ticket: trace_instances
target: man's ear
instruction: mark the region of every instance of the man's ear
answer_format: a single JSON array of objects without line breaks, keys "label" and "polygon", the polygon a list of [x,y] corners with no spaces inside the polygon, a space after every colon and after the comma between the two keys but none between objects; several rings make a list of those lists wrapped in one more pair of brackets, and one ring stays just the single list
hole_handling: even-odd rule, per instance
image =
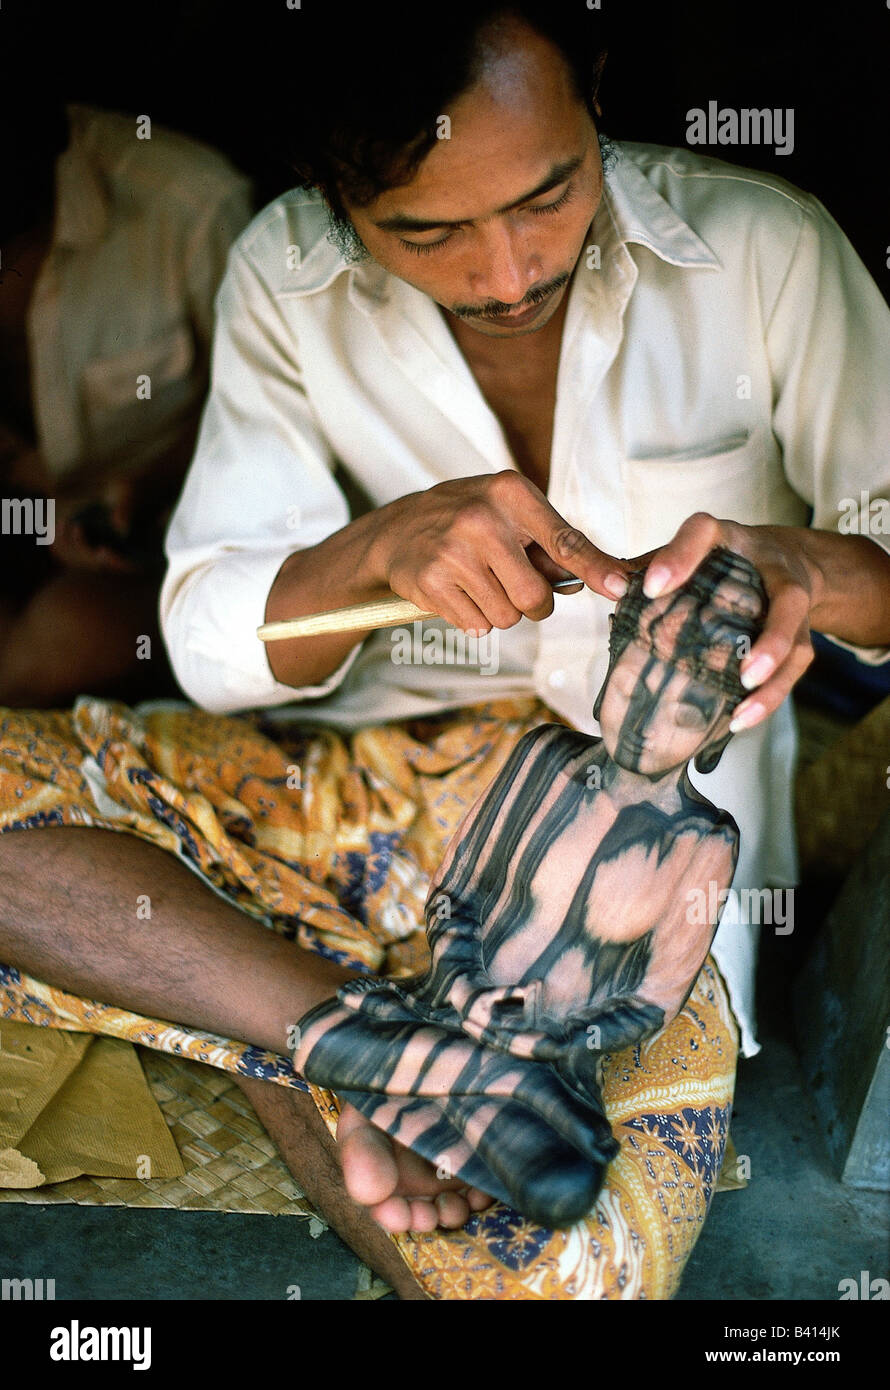
[{"label": "man's ear", "polygon": [[704,774],[713,771],[717,766],[728,743],[732,736],[728,731],[723,737],[707,745],[696,754],[693,761],[697,771]]}]

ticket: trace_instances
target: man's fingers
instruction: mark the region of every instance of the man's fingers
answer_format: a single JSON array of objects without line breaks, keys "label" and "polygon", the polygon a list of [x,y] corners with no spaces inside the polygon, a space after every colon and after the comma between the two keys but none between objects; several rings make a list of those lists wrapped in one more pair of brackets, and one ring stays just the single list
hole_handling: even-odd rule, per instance
[{"label": "man's fingers", "polygon": [[[720,544],[731,544],[726,538],[727,528],[733,524],[723,522],[706,513],[700,512],[692,515],[681,524],[673,538],[665,545],[641,558],[646,564],[646,575],[643,588],[645,596],[651,598],[669,592],[687,580],[702,562],[713,547]],[[633,561],[633,567],[640,567],[640,561]]]},{"label": "man's fingers", "polygon": [[625,563],[602,552],[577,529],[564,525],[552,535],[552,557],[582,579],[591,589],[605,597],[617,599],[627,592],[626,568]]},{"label": "man's fingers", "polygon": [[[542,574],[551,586],[560,581],[573,577],[572,572],[563,566],[556,564],[537,542],[533,541],[525,547],[525,555],[532,567]],[[579,580],[579,584],[583,584],[583,581]]]},{"label": "man's fingers", "polygon": [[553,564],[584,581],[590,588],[606,597],[617,598],[626,590],[626,563],[601,551],[577,528],[570,525],[549,503],[537,487],[519,474],[499,474],[492,482],[493,500],[515,526],[527,534],[522,538],[523,545],[534,541],[550,559]]},{"label": "man's fingers", "polygon": [[[498,553],[491,563],[508,604],[516,615],[514,622],[524,615],[535,621],[539,621],[549,616],[554,610],[554,595],[553,584],[565,577],[571,577],[570,572],[550,563],[549,567],[554,573],[554,577],[545,576],[530,560],[527,551],[517,546],[515,550]],[[513,623],[497,623],[496,626],[512,626]],[[583,589],[583,581],[579,579],[578,587]],[[573,589],[563,592],[578,592]]]},{"label": "man's fingers", "polygon": [[578,529],[571,526],[552,508],[538,488],[522,475],[509,470],[484,481],[484,488],[457,509],[450,524],[433,529],[420,525],[416,551],[396,552],[386,570],[391,590],[465,631],[482,633],[514,627],[524,615],[539,621],[554,611],[553,584],[569,578],[613,600],[627,592],[626,563],[602,552]]},{"label": "man's fingers", "polygon": [[778,709],[814,658],[812,647],[808,650],[795,648],[780,671],[768,681],[763,682],[736,710],[729,726],[731,733],[736,734],[744,728],[754,728],[755,724],[760,724]]},{"label": "man's fingers", "polygon": [[760,687],[775,673],[780,672],[798,645],[813,658],[807,623],[811,598],[800,585],[786,578],[778,579],[764,566],[761,571],[769,600],[769,609],[764,630],[740,665],[741,682],[749,689]]},{"label": "man's fingers", "polygon": [[511,574],[512,584],[502,578],[501,574],[489,567],[469,574],[464,581],[464,588],[469,597],[485,616],[492,627],[506,629],[513,627],[528,610],[528,606],[538,607],[549,598],[552,607],[552,591],[550,585],[534,571],[523,557],[521,574],[518,580]]},{"label": "man's fingers", "polygon": [[572,527],[550,509],[554,519],[546,536],[540,535],[536,538],[555,563],[581,579],[593,590],[605,597],[618,599],[627,591],[627,566],[624,562],[599,550],[579,529]]},{"label": "man's fingers", "polygon": [[424,589],[402,597],[408,597],[423,610],[436,613],[447,623],[466,632],[487,633],[492,627],[485,614],[457,584],[443,585],[441,589]]},{"label": "man's fingers", "polygon": [[808,637],[796,643],[789,656],[773,677],[767,680],[736,708],[729,730],[734,733],[755,726],[771,715],[781,704],[814,659],[814,652]]},{"label": "man's fingers", "polygon": [[553,611],[554,599],[552,584],[530,561],[525,550],[517,544],[498,538],[488,546],[487,563],[482,563],[473,552],[455,549],[450,558],[448,578],[436,566],[420,577],[419,595],[406,589],[399,592],[437,613],[446,621],[467,631],[487,632],[493,628],[506,630],[515,626],[524,615],[536,620],[544,619]]}]

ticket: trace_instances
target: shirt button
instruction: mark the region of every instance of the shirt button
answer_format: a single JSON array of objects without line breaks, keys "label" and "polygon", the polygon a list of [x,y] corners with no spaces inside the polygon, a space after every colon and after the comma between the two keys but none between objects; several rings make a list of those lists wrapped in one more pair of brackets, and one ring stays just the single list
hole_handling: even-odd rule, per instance
[{"label": "shirt button", "polygon": [[565,686],[567,678],[567,672],[561,667],[550,672],[547,678],[548,684],[552,687],[557,688],[561,688]]}]

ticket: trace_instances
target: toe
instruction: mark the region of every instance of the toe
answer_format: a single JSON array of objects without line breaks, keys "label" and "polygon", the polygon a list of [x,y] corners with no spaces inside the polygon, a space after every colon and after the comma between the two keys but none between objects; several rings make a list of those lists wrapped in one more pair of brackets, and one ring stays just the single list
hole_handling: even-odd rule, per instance
[{"label": "toe", "polygon": [[438,1224],[445,1229],[457,1229],[464,1225],[470,1214],[470,1209],[465,1198],[456,1192],[443,1192],[438,1195],[435,1203],[438,1215]]},{"label": "toe", "polygon": [[371,1208],[370,1214],[384,1229],[393,1234],[408,1231],[411,1227],[411,1207],[406,1199],[393,1196]]},{"label": "toe", "polygon": [[350,1133],[359,1128],[367,1127],[369,1123],[357,1108],[348,1103],[344,1103],[338,1119],[336,1135],[338,1142],[342,1142]]},{"label": "toe", "polygon": [[411,1222],[410,1229],[415,1232],[426,1233],[434,1231],[439,1223],[439,1215],[437,1207],[434,1202],[418,1199],[412,1199],[409,1204],[411,1211]]}]

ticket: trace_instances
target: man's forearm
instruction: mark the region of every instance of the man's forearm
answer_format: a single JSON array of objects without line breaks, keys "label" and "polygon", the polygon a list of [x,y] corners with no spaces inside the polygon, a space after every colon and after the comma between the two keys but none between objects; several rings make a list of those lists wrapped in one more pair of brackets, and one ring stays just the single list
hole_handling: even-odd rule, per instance
[{"label": "man's forearm", "polygon": [[890,646],[890,555],[871,539],[861,535],[843,535],[833,532],[801,528],[799,533],[805,552],[821,577],[818,593],[810,615],[810,628],[859,646],[872,647]]},{"label": "man's forearm", "polygon": [[[358,519],[318,544],[295,552],[282,564],[271,587],[265,610],[265,622],[284,620],[315,612],[348,606],[387,595],[390,591],[378,564],[374,543],[384,525],[391,524],[393,504]],[[350,632],[281,641],[267,644],[267,656],[272,673],[280,683],[297,687],[317,684],[334,671],[366,633]]]}]

